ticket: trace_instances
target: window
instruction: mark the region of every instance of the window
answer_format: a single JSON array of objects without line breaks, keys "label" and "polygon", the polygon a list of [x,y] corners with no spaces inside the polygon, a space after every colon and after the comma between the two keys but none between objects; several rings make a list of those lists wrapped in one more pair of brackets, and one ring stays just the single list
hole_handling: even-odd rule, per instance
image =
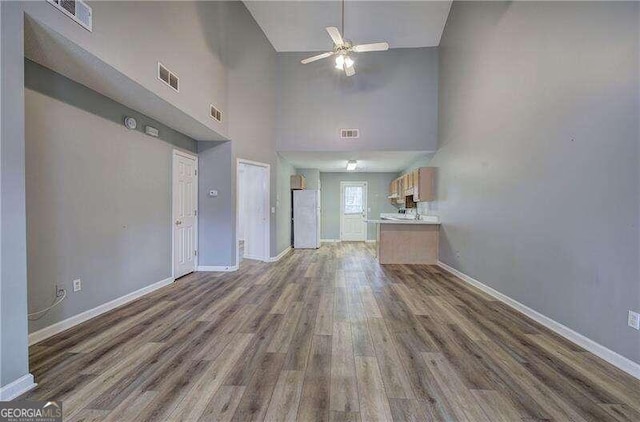
[{"label": "window", "polygon": [[345,186],[344,191],[344,214],[359,214],[363,212],[363,186]]}]

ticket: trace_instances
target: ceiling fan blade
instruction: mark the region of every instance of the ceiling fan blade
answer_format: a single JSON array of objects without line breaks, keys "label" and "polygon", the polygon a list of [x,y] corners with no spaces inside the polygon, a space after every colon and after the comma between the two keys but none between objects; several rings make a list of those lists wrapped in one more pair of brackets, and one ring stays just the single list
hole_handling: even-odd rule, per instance
[{"label": "ceiling fan blade", "polygon": [[334,27],[327,27],[326,30],[336,46],[342,46],[344,42],[338,28]]},{"label": "ceiling fan blade", "polygon": [[313,62],[317,60],[323,59],[331,56],[335,53],[331,52],[327,52],[325,53],[324,53],[314,56],[301,60],[302,65],[303,64],[307,64]]},{"label": "ceiling fan blade", "polygon": [[350,66],[345,66],[344,71],[345,69],[345,74],[348,76],[353,76],[355,73],[355,68],[353,64]]},{"label": "ceiling fan blade", "polygon": [[376,43],[357,45],[351,49],[355,52],[362,52],[381,51],[385,51],[389,49],[389,46],[387,42],[382,42],[380,43]]}]

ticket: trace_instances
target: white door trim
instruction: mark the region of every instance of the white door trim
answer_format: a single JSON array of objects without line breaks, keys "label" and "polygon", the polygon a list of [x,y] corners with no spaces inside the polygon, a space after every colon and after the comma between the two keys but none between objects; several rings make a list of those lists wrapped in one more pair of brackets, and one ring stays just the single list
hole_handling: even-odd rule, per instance
[{"label": "white door trim", "polygon": [[[342,241],[343,237],[343,220],[344,198],[344,186],[352,184],[363,184],[365,187],[366,193],[365,197],[367,202],[363,204],[363,209],[365,214],[365,218],[369,217],[368,216],[368,183],[365,181],[341,181],[340,184],[340,210],[339,208],[340,232],[339,241]],[[364,231],[365,229],[364,238],[365,242],[368,238],[368,224],[364,224]]]},{"label": "white door trim", "polygon": [[250,160],[241,158],[236,158],[236,176],[235,205],[236,225],[235,234],[236,239],[235,243],[236,255],[236,260],[235,265],[238,266],[240,262],[239,251],[239,203],[240,199],[238,194],[239,190],[240,178],[239,176],[240,164],[244,164],[266,168],[267,188],[265,203],[265,234],[264,256],[259,259],[265,262],[270,262],[270,224],[271,216],[270,212],[271,208],[270,198],[271,192],[270,178],[271,168],[270,164]]},{"label": "white door trim", "polygon": [[197,155],[180,150],[174,149],[172,154],[171,171],[171,187],[172,191],[171,202],[171,219],[170,223],[171,233],[171,260],[172,276],[175,281],[175,236],[174,223],[176,219],[174,207],[175,194],[174,189],[174,176],[173,171],[175,164],[176,156],[181,156],[186,158],[195,160],[195,167],[196,171],[195,180],[196,202],[196,216],[194,224],[194,232],[195,244],[197,253],[194,259],[195,266],[194,270],[198,270],[198,260],[200,254],[198,236],[198,224],[200,215],[199,210],[199,203],[198,199],[199,195],[198,188],[199,175],[198,162],[198,157]]}]

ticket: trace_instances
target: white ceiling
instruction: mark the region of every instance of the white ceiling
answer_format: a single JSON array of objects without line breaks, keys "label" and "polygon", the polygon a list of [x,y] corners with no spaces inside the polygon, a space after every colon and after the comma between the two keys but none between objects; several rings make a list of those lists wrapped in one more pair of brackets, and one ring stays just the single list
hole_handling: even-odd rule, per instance
[{"label": "white ceiling", "polygon": [[[372,1],[348,0],[345,4],[345,26],[346,38],[357,44],[387,41],[391,48],[428,47],[438,46],[449,12],[451,1]],[[297,0],[289,1],[254,1],[244,0],[245,4],[277,52],[332,51],[332,43],[324,28],[330,26],[341,27],[341,2],[332,0],[318,1]]]},{"label": "white ceiling", "polygon": [[309,168],[318,169],[322,172],[346,172],[346,165],[348,160],[358,160],[356,172],[399,172],[407,168],[413,163],[420,159],[433,155],[434,154],[426,151],[374,151],[352,152],[321,152],[305,151],[299,152],[280,152],[280,155],[287,160],[296,168]]}]

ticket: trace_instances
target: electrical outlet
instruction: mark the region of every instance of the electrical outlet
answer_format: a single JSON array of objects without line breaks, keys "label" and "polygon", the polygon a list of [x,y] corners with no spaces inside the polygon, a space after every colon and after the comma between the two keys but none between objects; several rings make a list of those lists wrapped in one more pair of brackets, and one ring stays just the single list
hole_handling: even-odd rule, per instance
[{"label": "electrical outlet", "polygon": [[77,279],[73,281],[73,291],[76,292],[81,290],[82,288],[82,283],[81,279]]},{"label": "electrical outlet", "polygon": [[628,316],[628,325],[633,328],[637,330],[640,330],[640,313],[634,312],[630,310],[629,309]]}]

